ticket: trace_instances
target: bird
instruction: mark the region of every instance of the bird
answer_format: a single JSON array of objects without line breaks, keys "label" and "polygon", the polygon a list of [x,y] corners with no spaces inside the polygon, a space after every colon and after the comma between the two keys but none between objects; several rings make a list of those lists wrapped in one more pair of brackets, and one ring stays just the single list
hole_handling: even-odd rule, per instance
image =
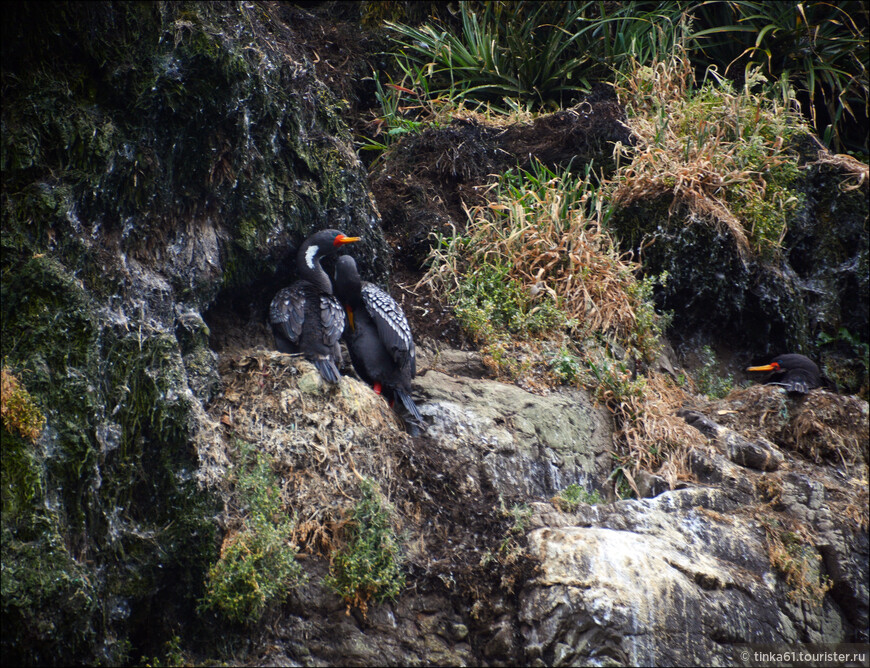
[{"label": "bird", "polygon": [[807,394],[810,390],[824,386],[830,386],[834,384],[822,375],[818,366],[806,356],[792,353],[780,355],[767,365],[747,367],[746,371],[757,372],[765,371],[770,372],[765,384],[775,384],[785,387],[788,392],[802,394]]},{"label": "bird", "polygon": [[348,254],[337,259],[334,276],[334,289],[347,314],[347,320],[343,336],[348,348],[354,369],[363,381],[373,386],[375,392],[384,396],[393,404],[397,397],[410,415],[405,420],[411,435],[416,436],[425,425],[411,394],[411,381],[416,373],[416,359],[415,346],[411,330],[403,310],[389,294],[374,284],[361,280],[355,260]]},{"label": "bird", "polygon": [[345,317],[343,307],[333,294],[333,287],[328,275],[321,266],[321,258],[337,253],[344,245],[359,241],[360,237],[349,237],[335,229],[326,229],[315,233],[306,238],[297,252],[296,263],[298,279],[288,287],[279,290],[271,302],[269,313],[270,322],[278,351],[286,353],[300,353],[313,363],[325,381],[334,384],[339,383],[340,375],[337,364],[341,364],[342,356],[339,341],[345,326]]}]

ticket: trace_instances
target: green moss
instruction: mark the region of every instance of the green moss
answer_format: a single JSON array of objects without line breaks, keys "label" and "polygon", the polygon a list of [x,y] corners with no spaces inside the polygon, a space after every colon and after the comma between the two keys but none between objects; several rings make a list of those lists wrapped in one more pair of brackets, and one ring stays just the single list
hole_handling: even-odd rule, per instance
[{"label": "green moss", "polygon": [[254,446],[238,440],[240,461],[235,468],[238,484],[238,502],[247,510],[244,524],[240,529],[232,531],[225,537],[220,557],[209,569],[205,594],[200,603],[200,610],[214,610],[230,621],[249,625],[257,622],[268,607],[280,602],[303,577],[301,569],[295,559],[296,552],[289,542],[294,526],[281,504],[277,478],[272,470],[271,459],[266,455],[254,452]]},{"label": "green moss", "polygon": [[[147,615],[152,604],[165,608],[167,597],[176,606],[190,605],[201,589],[201,578],[214,548],[214,502],[198,488],[188,472],[197,465],[189,445],[191,417],[183,363],[174,338],[135,321],[111,327],[97,316],[99,304],[59,261],[40,255],[4,254],[2,293],[4,333],[0,347],[9,364],[27,368],[28,391],[44,410],[48,425],[37,445],[3,430],[3,529],[11,535],[13,549],[4,552],[4,578],[27,578],[27,583],[9,581],[9,587],[26,588],[30,595],[4,599],[4,644],[20,637],[33,642],[19,651],[43,656],[46,663],[61,660],[36,648],[56,648],[45,632],[68,617],[78,619],[77,594],[45,610],[28,607],[30,601],[54,600],[54,584],[26,574],[28,560],[44,571],[48,562],[63,573],[53,579],[77,581],[79,574],[111,596],[99,599],[106,608],[94,621],[85,617],[71,626],[86,643],[109,634],[107,653],[124,652],[129,642],[123,628],[128,619],[110,616],[109,606],[123,605],[131,610],[129,620]],[[39,558],[22,557],[16,569],[6,571],[19,557],[15,541],[28,544],[27,550],[49,550]],[[60,558],[72,543],[89,554],[89,564]],[[60,508],[60,514],[45,515],[45,507]],[[171,589],[161,585],[168,577],[174,583]],[[30,624],[36,618],[54,621]]]},{"label": "green moss", "polygon": [[333,554],[330,572],[324,583],[343,598],[349,607],[355,606],[366,612],[369,601],[381,602],[397,597],[404,587],[405,577],[402,568],[401,547],[391,525],[392,510],[371,480],[363,479],[360,484],[362,497],[353,508],[349,525],[349,533],[346,545]]},{"label": "green moss", "polygon": [[[2,601],[3,621],[2,628],[4,661],[16,664],[68,664],[87,663],[93,660],[92,647],[99,631],[98,596],[88,569],[73,558],[58,530],[57,518],[41,516],[34,523],[34,530],[24,541],[4,525],[2,532]],[[111,655],[111,649],[108,664],[123,660],[123,656]]]},{"label": "green moss", "polygon": [[[765,172],[766,187],[762,193],[738,183],[725,190],[725,198],[732,210],[741,220],[753,249],[761,255],[769,257],[781,250],[789,221],[806,203],[806,196],[798,188],[802,175],[798,167],[797,160],[793,159],[779,163]],[[765,155],[759,148],[757,156],[746,158],[749,169],[757,169],[764,164]],[[752,144],[748,143],[747,153],[752,156]]]},{"label": "green moss", "polygon": [[[348,205],[348,192],[361,190],[353,158],[318,136],[326,129],[344,128],[341,109],[301,56],[273,47],[269,14],[262,6],[225,3],[55,3],[17,4],[4,15],[1,165],[4,175],[2,249],[2,355],[15,370],[26,369],[27,389],[46,416],[46,428],[36,445],[3,429],[3,528],[20,542],[56,535],[73,555],[86,554],[87,561],[66,563],[82,569],[100,593],[98,619],[83,642],[123,652],[124,643],[162,643],[170,629],[153,627],[153,619],[193,620],[191,603],[202,595],[203,575],[214,560],[214,498],[196,487],[192,473],[198,464],[190,441],[195,429],[189,387],[202,400],[219,387],[204,324],[178,316],[173,302],[207,305],[219,288],[211,272],[172,254],[198,231],[196,224],[220,218],[217,263],[227,262],[226,282],[246,286],[263,273],[263,246],[303,235],[337,208],[354,220],[368,220],[371,211],[365,196]],[[51,596],[46,584],[44,596],[12,598],[4,611],[4,653],[8,638],[29,637],[25,629],[7,628],[6,618],[26,621],[43,612],[26,608],[29,601]],[[32,643],[19,649],[31,662],[47,639],[36,632]],[[147,282],[149,269],[163,274],[171,288],[165,293]],[[59,509],[46,530],[37,525],[45,506]],[[59,603],[57,620],[71,609]]]},{"label": "green moss", "polygon": [[25,525],[28,521],[34,509],[42,500],[44,491],[44,480],[42,466],[42,459],[33,443],[17,434],[13,434],[4,428],[0,434],[0,448],[2,448],[2,465],[0,477],[0,493],[2,493],[2,513],[4,526],[20,523]]}]

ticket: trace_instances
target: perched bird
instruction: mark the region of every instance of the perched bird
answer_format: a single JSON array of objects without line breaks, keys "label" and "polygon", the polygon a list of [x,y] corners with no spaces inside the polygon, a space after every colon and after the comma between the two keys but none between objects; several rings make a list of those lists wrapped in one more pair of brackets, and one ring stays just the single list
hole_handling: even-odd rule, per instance
[{"label": "perched bird", "polygon": [[340,338],[345,325],[344,309],[333,295],[333,288],[328,275],[323,269],[320,262],[323,257],[336,253],[343,245],[358,241],[360,237],[349,237],[336,230],[328,229],[316,233],[305,239],[298,251],[296,260],[298,280],[279,291],[271,302],[269,316],[277,348],[283,353],[301,353],[312,362],[327,382],[338,383],[340,376],[336,363],[341,361]]},{"label": "perched bird", "polygon": [[767,365],[748,367],[747,371],[757,372],[762,371],[770,372],[764,383],[783,386],[790,392],[805,394],[811,390],[819,387],[833,385],[830,381],[822,375],[818,366],[806,356],[798,354],[785,354],[777,357]]},{"label": "perched bird", "polygon": [[342,303],[347,313],[347,322],[344,335],[354,368],[361,379],[373,386],[376,392],[385,396],[392,404],[397,397],[410,415],[406,420],[410,433],[417,436],[424,422],[411,396],[411,380],[416,373],[415,345],[409,325],[402,309],[390,295],[376,285],[361,280],[355,261],[349,256],[342,256],[336,261],[334,287],[336,295]]}]

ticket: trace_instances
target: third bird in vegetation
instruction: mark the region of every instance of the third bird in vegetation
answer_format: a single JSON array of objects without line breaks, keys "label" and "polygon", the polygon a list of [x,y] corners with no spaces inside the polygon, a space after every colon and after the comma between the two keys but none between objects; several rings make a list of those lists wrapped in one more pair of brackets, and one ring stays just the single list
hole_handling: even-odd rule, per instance
[{"label": "third bird in vegetation", "polygon": [[770,372],[765,380],[765,384],[775,384],[785,387],[790,392],[805,394],[810,390],[826,385],[836,389],[828,379],[822,376],[818,366],[806,356],[798,354],[785,354],[777,357],[767,365],[748,367],[747,371],[759,372],[763,371]]},{"label": "third bird in vegetation", "polygon": [[298,250],[296,261],[299,279],[276,294],[270,306],[270,321],[278,350],[285,353],[301,353],[314,364],[324,379],[331,383],[338,383],[340,376],[336,363],[342,361],[339,340],[345,325],[345,316],[341,305],[333,295],[333,286],[321,264],[321,258],[336,253],[345,244],[358,241],[359,237],[348,237],[336,230],[328,229],[309,236]]},{"label": "third bird in vegetation", "polygon": [[344,306],[347,313],[347,323],[344,334],[354,368],[361,379],[373,386],[376,392],[384,395],[392,402],[397,397],[410,415],[406,419],[410,433],[416,436],[423,425],[423,420],[411,396],[411,380],[416,372],[415,346],[409,325],[402,309],[388,293],[372,283],[361,281],[355,261],[349,256],[342,256],[337,261],[335,271],[335,293]]}]

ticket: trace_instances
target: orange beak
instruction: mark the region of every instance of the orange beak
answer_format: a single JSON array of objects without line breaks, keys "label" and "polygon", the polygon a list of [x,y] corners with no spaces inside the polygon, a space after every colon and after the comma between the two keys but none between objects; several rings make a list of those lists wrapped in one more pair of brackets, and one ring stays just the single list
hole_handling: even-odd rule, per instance
[{"label": "orange beak", "polygon": [[334,240],[333,244],[338,247],[348,243],[356,242],[360,240],[360,237],[349,237],[342,234],[338,234]]},{"label": "orange beak", "polygon": [[779,364],[774,363],[766,365],[754,367],[748,367],[745,371],[774,371],[779,369]]},{"label": "orange beak", "polygon": [[354,331],[354,324],[353,311],[350,306],[345,306],[345,310],[347,314],[347,316],[351,331]]}]

